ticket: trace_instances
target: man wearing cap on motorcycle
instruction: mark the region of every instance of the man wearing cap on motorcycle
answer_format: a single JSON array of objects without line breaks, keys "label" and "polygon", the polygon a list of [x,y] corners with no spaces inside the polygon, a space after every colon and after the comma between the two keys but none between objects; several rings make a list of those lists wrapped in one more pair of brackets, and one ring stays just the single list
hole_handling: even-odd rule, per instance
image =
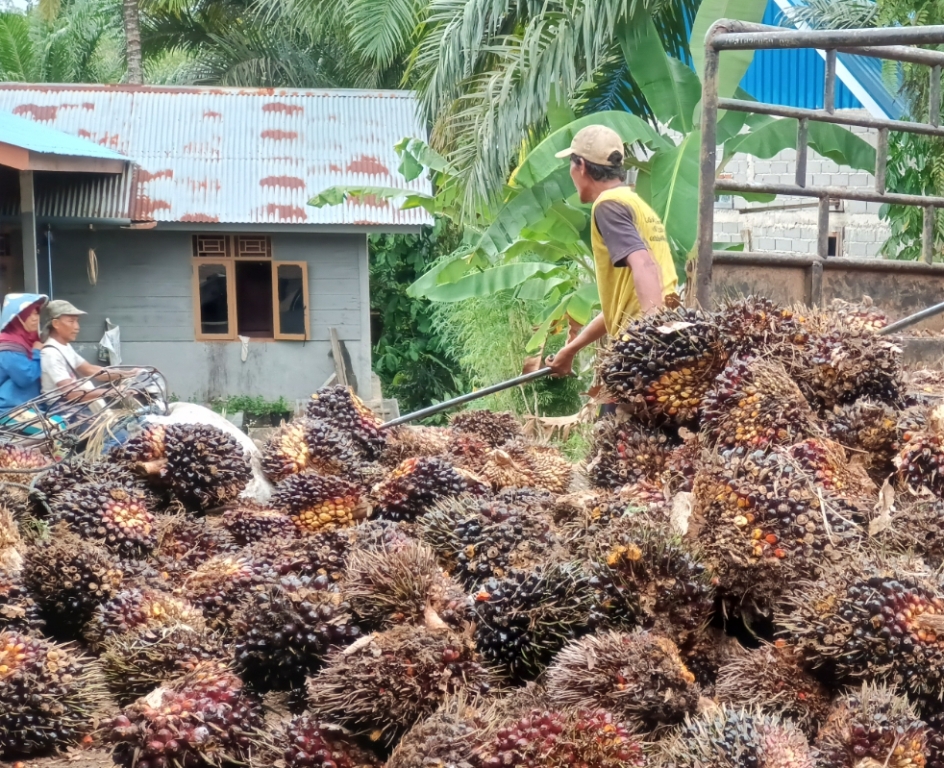
[{"label": "man wearing cap on motorcycle", "polygon": [[677,276],[663,224],[652,208],[625,183],[624,143],[616,132],[603,125],[590,125],[575,133],[570,147],[556,155],[570,158],[570,173],[582,203],[593,203],[591,214],[591,242],[602,312],[547,362],[554,375],[565,376],[572,372],[572,364],[578,352],[607,335],[616,335],[626,322],[667,305],[678,306]]},{"label": "man wearing cap on motorcycle", "polygon": [[75,388],[76,380],[92,377],[100,381],[114,381],[134,375],[133,371],[110,371],[89,363],[76,352],[72,346],[80,330],[80,316],[87,314],[67,301],[54,299],[47,304],[45,314],[44,337],[45,341],[42,353],[42,389],[44,393],[60,390],[71,400],[91,403],[107,393],[105,389],[97,389],[88,381]]}]

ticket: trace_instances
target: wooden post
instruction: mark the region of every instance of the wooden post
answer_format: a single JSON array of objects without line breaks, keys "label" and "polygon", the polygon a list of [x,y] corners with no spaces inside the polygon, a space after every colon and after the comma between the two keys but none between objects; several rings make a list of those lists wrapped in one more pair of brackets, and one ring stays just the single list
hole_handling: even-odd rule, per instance
[{"label": "wooden post", "polygon": [[23,280],[24,292],[31,293],[39,293],[38,270],[38,252],[37,229],[35,210],[34,180],[32,171],[20,171],[19,175],[23,265]]},{"label": "wooden post", "polygon": [[336,375],[338,383],[346,387],[350,385],[346,373],[343,355],[336,327],[331,327],[329,332]]}]

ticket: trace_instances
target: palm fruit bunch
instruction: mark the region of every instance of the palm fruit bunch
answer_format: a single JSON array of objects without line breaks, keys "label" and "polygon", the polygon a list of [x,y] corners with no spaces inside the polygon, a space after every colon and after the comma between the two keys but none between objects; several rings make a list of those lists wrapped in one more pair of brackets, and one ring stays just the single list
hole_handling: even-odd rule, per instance
[{"label": "palm fruit bunch", "polygon": [[88,484],[97,484],[109,486],[119,486],[137,491],[145,494],[149,510],[154,511],[158,505],[159,501],[128,463],[119,458],[116,453],[111,453],[102,460],[97,462],[81,461],[70,462],[66,461],[56,464],[50,469],[38,475],[34,482],[32,513],[36,516],[42,518],[48,517],[60,499],[78,487]]},{"label": "palm fruit bunch", "polygon": [[549,519],[541,513],[487,499],[461,497],[440,502],[418,521],[418,533],[445,562],[451,574],[470,590],[488,578],[503,578],[513,570],[529,569],[543,563],[564,559],[565,553]]},{"label": "palm fruit bunch", "polygon": [[925,768],[928,754],[927,744],[929,733],[927,726],[919,717],[913,705],[905,698],[896,694],[892,688],[865,684],[860,688],[840,696],[833,702],[832,709],[814,744],[819,753],[821,762],[831,768],[855,768],[872,765],[894,768]]},{"label": "palm fruit bunch", "polygon": [[832,497],[846,502],[865,513],[874,507],[878,489],[861,464],[850,462],[842,446],[832,441],[813,438],[799,442],[785,449],[778,449],[804,473],[808,476],[815,487],[821,489]]},{"label": "palm fruit bunch", "polygon": [[293,575],[309,579],[324,575],[332,583],[338,582],[343,576],[349,554],[354,542],[352,538],[354,528],[323,530],[316,533],[286,542],[275,539],[264,540],[250,547],[248,553],[251,559],[276,577]]},{"label": "palm fruit bunch", "polygon": [[371,493],[375,505],[374,510],[377,516],[391,520],[413,522],[439,500],[468,493],[481,495],[487,493],[487,488],[478,478],[438,458],[419,458],[405,460],[381,482],[374,487]]},{"label": "palm fruit bunch", "polygon": [[714,379],[727,362],[727,354],[723,347],[718,326],[710,316],[700,311],[682,308],[661,311],[629,323],[612,342],[600,365],[600,374],[609,394],[620,402],[630,405],[639,417],[682,424],[695,421],[701,407],[703,397]]},{"label": "palm fruit bunch", "polygon": [[899,448],[898,414],[892,407],[885,403],[864,399],[859,399],[851,403],[837,406],[823,414],[829,437],[862,457],[867,468],[876,472],[880,476],[885,477],[893,471],[892,461]]},{"label": "palm fruit bunch", "polygon": [[812,410],[798,387],[780,363],[755,358],[734,359],[721,373],[703,399],[702,430],[710,445],[721,448],[744,447],[752,449],[762,449],[774,445],[789,445],[818,433]]},{"label": "palm fruit bunch", "polygon": [[105,680],[109,690],[120,704],[127,705],[148,694],[160,685],[193,671],[202,662],[231,660],[232,653],[226,650],[218,637],[204,629],[177,623],[166,625],[145,624],[126,632],[110,636],[102,645],[100,659]]},{"label": "palm fruit bunch", "polygon": [[572,465],[555,449],[549,446],[540,446],[517,441],[513,441],[491,451],[480,471],[480,476],[489,482],[494,490],[500,490],[507,487],[539,487],[554,493],[565,492],[571,481],[573,470]]},{"label": "palm fruit bunch", "polygon": [[731,603],[766,615],[792,580],[814,574],[827,564],[840,562],[861,540],[861,531],[851,518],[855,511],[839,499],[826,497],[809,476],[781,455],[755,451],[730,456],[720,464],[704,468],[695,478],[693,494],[695,515],[701,523],[697,537],[707,559],[717,574],[721,591]]},{"label": "palm fruit bunch", "polygon": [[624,485],[642,480],[650,481],[659,480],[665,468],[670,449],[667,436],[662,431],[645,427],[615,416],[605,416],[595,423],[591,451],[591,458],[587,467],[587,473],[592,484],[597,487],[615,490]]},{"label": "palm fruit bunch", "polygon": [[319,419],[297,419],[281,426],[267,442],[263,450],[262,470],[275,483],[293,475],[310,469],[324,475],[334,475],[341,474],[358,461],[358,455],[350,438],[334,424]]},{"label": "palm fruit bunch", "polygon": [[132,631],[144,626],[155,628],[182,623],[201,630],[205,625],[202,613],[185,600],[162,591],[145,587],[125,589],[106,602],[99,605],[84,629],[83,636],[91,649],[98,650],[107,638]]},{"label": "palm fruit bunch", "polygon": [[341,590],[349,601],[354,614],[368,630],[380,629],[403,623],[443,622],[459,631],[473,619],[469,598],[460,586],[440,568],[435,554],[427,545],[417,542],[409,542],[397,547],[357,547],[348,560],[346,576],[341,584]]},{"label": "palm fruit bunch", "polygon": [[386,762],[386,768],[455,768],[475,765],[477,760],[475,750],[481,734],[487,732],[489,723],[486,709],[469,701],[468,697],[461,694],[449,698],[428,718],[418,723],[403,736]]},{"label": "palm fruit bunch", "polygon": [[289,477],[278,485],[270,501],[272,506],[290,516],[301,535],[350,526],[367,511],[361,507],[361,491],[356,485],[339,477],[325,476],[311,471]]},{"label": "palm fruit bunch", "polygon": [[76,639],[98,606],[118,594],[124,579],[120,564],[107,550],[74,534],[64,525],[53,527],[48,541],[30,547],[25,555],[23,575],[24,582],[39,605],[49,633],[61,639]]},{"label": "palm fruit bunch", "polygon": [[44,624],[38,606],[24,583],[22,574],[19,570],[0,566],[0,627],[26,634],[40,634]]},{"label": "palm fruit bunch", "polygon": [[242,680],[218,661],[202,662],[192,671],[154,690],[151,694],[124,708],[120,714],[103,724],[101,732],[103,743],[114,746],[113,760],[122,768],[155,768],[159,766],[182,766],[242,764],[251,759],[257,742],[262,740],[263,724],[261,705],[243,690]]},{"label": "palm fruit bunch", "polygon": [[876,563],[850,561],[845,568],[829,568],[819,580],[798,582],[776,612],[775,621],[781,635],[812,665],[823,669],[824,674],[835,680],[864,680],[893,684],[918,697],[938,690],[944,677],[944,641],[944,603],[944,591],[937,576],[918,563],[893,559]]},{"label": "palm fruit bunch", "polygon": [[514,413],[506,412],[494,412],[487,410],[474,410],[459,413],[451,418],[450,424],[454,430],[475,435],[481,438],[492,448],[498,448],[511,441],[520,439],[523,435],[521,425]]},{"label": "palm fruit bunch", "polygon": [[23,547],[23,539],[20,534],[18,524],[12,512],[0,503],[0,567],[11,568],[18,568],[21,564],[21,557],[20,552]]},{"label": "palm fruit bunch", "polygon": [[615,520],[635,515],[648,506],[641,504],[635,491],[631,494],[632,498],[627,498],[628,486],[623,486],[618,493],[596,489],[579,491],[557,497],[550,513],[554,521],[560,528],[562,536],[578,556],[595,556],[598,534]]},{"label": "palm fruit bunch", "polygon": [[221,524],[239,546],[248,546],[270,538],[276,539],[280,542],[287,542],[298,537],[298,532],[295,523],[289,516],[280,511],[263,507],[242,505],[227,510],[220,520]]},{"label": "palm fruit bunch", "polygon": [[305,676],[316,669],[329,649],[336,646],[346,646],[361,636],[361,630],[354,622],[349,601],[338,591],[329,589],[329,579],[324,576],[309,580],[295,576],[286,576],[250,594],[232,621],[233,644],[237,666],[246,680],[263,689],[277,689],[298,687],[304,684]]},{"label": "palm fruit bunch", "polygon": [[166,436],[167,426],[160,424],[153,424],[147,426],[120,446],[115,447],[110,454],[114,459],[131,463],[142,463],[156,461],[166,457]]},{"label": "palm fruit bunch", "polygon": [[547,511],[554,506],[557,496],[546,490],[531,487],[517,488],[504,488],[494,496],[499,503],[513,505],[536,511]]},{"label": "palm fruit bunch", "polygon": [[877,544],[880,552],[920,557],[928,567],[937,570],[944,564],[944,501],[934,498],[906,499],[899,495],[888,512],[888,517],[883,519],[880,505],[870,521],[870,542]]},{"label": "palm fruit bunch", "polygon": [[722,667],[743,652],[744,648],[736,638],[727,634],[721,627],[709,625],[695,635],[679,648],[684,663],[694,676],[704,696],[710,696],[714,694],[719,673]]},{"label": "palm fruit bunch", "polygon": [[484,467],[493,448],[481,437],[472,433],[458,432],[452,435],[447,448],[442,457],[458,468],[465,470],[474,474],[480,473]]},{"label": "palm fruit bunch", "polygon": [[829,712],[830,694],[822,683],[803,669],[802,661],[795,650],[781,640],[773,644],[764,644],[752,650],[739,649],[719,668],[714,692],[718,701],[733,707],[754,707],[766,713],[794,722],[809,737],[814,736]]},{"label": "palm fruit bunch", "polygon": [[944,713],[940,712],[939,705],[932,710],[923,712],[922,717],[927,726],[927,759],[924,768],[944,768]]},{"label": "palm fruit bunch", "polygon": [[211,525],[206,518],[194,518],[186,513],[175,515],[161,515],[156,518],[157,545],[152,558],[156,565],[173,580],[181,578],[208,560],[218,555],[231,553],[239,547],[224,527]]},{"label": "palm fruit bunch", "polygon": [[566,768],[570,766],[592,766],[596,768],[623,768],[646,765],[641,744],[633,735],[631,730],[611,713],[600,709],[567,711],[534,709],[511,719],[496,730],[494,736],[476,749],[477,764],[483,768],[503,768],[510,766],[525,768]]},{"label": "palm fruit bunch", "polygon": [[650,731],[661,726],[679,723],[696,710],[699,697],[694,675],[686,668],[674,643],[669,639],[654,633],[645,632],[629,633],[611,631],[585,637],[567,644],[556,656],[545,675],[549,699],[557,705],[589,709],[602,708],[613,713],[631,725]]},{"label": "palm fruit bunch", "polygon": [[809,333],[804,324],[805,318],[796,316],[793,310],[779,306],[766,297],[750,296],[745,298],[725,300],[717,313],[720,336],[730,356],[741,356],[753,354],[759,349],[775,349],[794,346],[801,346],[807,342]]},{"label": "palm fruit bunch", "polygon": [[475,696],[487,694],[492,684],[492,675],[479,661],[477,655],[463,637],[444,630],[432,630],[420,626],[402,625],[364,638],[346,649],[332,652],[322,670],[308,680],[309,709],[313,715],[344,726],[376,743],[389,746],[418,722],[432,714],[447,697],[463,691]]},{"label": "palm fruit bunch", "polygon": [[900,484],[915,492],[925,489],[938,498],[944,498],[944,436],[930,432],[917,432],[911,434],[894,460],[897,478]]},{"label": "palm fruit bunch", "polygon": [[669,451],[665,459],[663,472],[661,478],[664,488],[671,494],[692,491],[694,478],[699,468],[704,464],[706,447],[699,434],[692,433],[686,435],[681,445],[676,446]]},{"label": "palm fruit bunch", "polygon": [[103,702],[105,692],[98,667],[93,660],[77,654],[73,648],[8,630],[0,632],[0,757],[9,758],[30,755],[53,748],[60,748],[80,742],[93,728],[94,718]]},{"label": "palm fruit bunch", "polygon": [[359,746],[355,740],[342,729],[337,726],[317,722],[307,715],[295,716],[280,735],[279,742],[285,745],[282,757],[286,768],[380,768],[384,764],[377,756]]},{"label": "palm fruit bunch", "polygon": [[803,353],[790,360],[784,359],[784,363],[811,405],[824,411],[863,398],[893,404],[898,402],[901,393],[902,377],[901,361],[902,349],[887,338],[878,336],[869,331],[844,329],[840,326],[812,336]]},{"label": "palm fruit bunch", "polygon": [[592,604],[592,593],[587,575],[571,564],[550,564],[527,571],[513,571],[503,579],[489,579],[483,582],[474,596],[477,623],[475,631],[476,646],[486,661],[500,667],[510,678],[521,681],[533,679],[542,672],[565,643],[588,630]]},{"label": "palm fruit bunch", "polygon": [[236,499],[251,479],[251,468],[241,445],[233,436],[218,428],[200,424],[171,424],[164,428],[164,457],[160,459],[159,476],[160,483],[171,491],[175,497],[189,509],[205,510],[221,506]]},{"label": "palm fruit bunch", "polygon": [[386,434],[386,443],[381,460],[384,465],[395,467],[408,458],[439,456],[446,454],[455,434],[451,428],[403,425],[390,429]]},{"label": "palm fruit bunch", "polygon": [[148,509],[147,501],[143,493],[125,487],[91,483],[76,486],[55,503],[53,521],[63,521],[76,533],[84,538],[97,541],[122,556],[139,557],[153,550],[157,543],[157,535],[154,516]]},{"label": "palm fruit bunch", "polygon": [[588,548],[589,566],[592,573],[591,586],[594,590],[594,616],[600,623],[618,626],[637,626],[664,634],[678,644],[687,643],[708,623],[714,611],[715,597],[714,575],[703,560],[699,551],[689,543],[663,527],[630,518],[616,519],[595,535],[593,545]]},{"label": "palm fruit bunch", "polygon": [[[662,745],[657,754],[659,768],[744,768],[751,765],[760,768],[813,768],[819,765],[805,735],[793,724],[757,710],[724,707],[712,709],[692,719]],[[869,768],[863,764],[858,768]]]},{"label": "palm fruit bunch", "polygon": [[29,486],[37,476],[40,470],[50,465],[51,460],[38,451],[10,444],[0,445],[0,482],[7,483],[16,483]]},{"label": "palm fruit bunch", "polygon": [[350,437],[369,461],[381,458],[385,444],[385,437],[381,429],[382,421],[347,387],[339,385],[322,389],[312,395],[306,411],[308,418],[323,420]]},{"label": "palm fruit bunch", "polygon": [[245,554],[233,553],[212,557],[186,576],[179,590],[180,594],[202,610],[210,628],[217,631],[225,631],[238,607],[240,598],[246,597],[250,591],[259,591],[265,584],[264,567]]},{"label": "palm fruit bunch", "polygon": [[865,296],[861,302],[853,303],[834,298],[829,308],[829,314],[838,321],[843,327],[858,331],[877,332],[889,324],[890,320],[887,315],[874,306],[870,297]]}]

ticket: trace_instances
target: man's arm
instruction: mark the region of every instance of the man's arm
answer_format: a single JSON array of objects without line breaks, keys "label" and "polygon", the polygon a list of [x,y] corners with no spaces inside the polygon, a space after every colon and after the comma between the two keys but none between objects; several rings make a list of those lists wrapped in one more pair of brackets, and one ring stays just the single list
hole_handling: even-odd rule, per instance
[{"label": "man's arm", "polygon": [[643,314],[648,314],[664,305],[662,279],[660,270],[651,252],[647,249],[633,252],[627,256],[627,262],[632,271],[636,294]]},{"label": "man's arm", "polygon": [[116,381],[136,375],[134,370],[122,371],[111,371],[84,361],[76,367],[76,372],[83,378],[92,377],[102,381]]},{"label": "man's arm", "polygon": [[552,370],[554,376],[568,376],[572,371],[573,361],[578,353],[583,349],[604,337],[607,333],[604,315],[601,313],[588,324],[582,330],[572,341],[567,344],[546,363]]},{"label": "man's arm", "polygon": [[101,388],[86,390],[81,388],[76,385],[76,380],[72,379],[66,379],[55,383],[57,388],[64,393],[67,400],[74,402],[91,402],[97,400],[105,394],[106,390]]}]

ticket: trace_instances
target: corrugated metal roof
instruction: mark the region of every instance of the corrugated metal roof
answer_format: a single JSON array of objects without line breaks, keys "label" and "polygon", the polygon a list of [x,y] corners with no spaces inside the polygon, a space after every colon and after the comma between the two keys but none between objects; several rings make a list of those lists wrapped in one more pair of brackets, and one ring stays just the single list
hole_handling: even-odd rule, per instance
[{"label": "corrugated metal roof", "polygon": [[113,180],[89,179],[51,191],[46,199],[37,191],[39,215],[94,216],[103,211],[123,211],[113,217],[164,222],[394,226],[429,224],[429,215],[421,209],[401,210],[398,205],[381,200],[315,208],[307,206],[308,198],[334,185],[389,186],[429,193],[430,184],[424,177],[408,183],[397,172],[398,159],[393,147],[401,138],[426,136],[417,118],[415,97],[407,91],[388,91],[200,88],[196,87],[0,84],[0,108],[130,157],[138,167]]},{"label": "corrugated metal roof", "polygon": [[128,159],[112,150],[95,143],[43,125],[9,112],[0,111],[0,142],[8,144],[38,153],[97,159],[126,160]]}]

